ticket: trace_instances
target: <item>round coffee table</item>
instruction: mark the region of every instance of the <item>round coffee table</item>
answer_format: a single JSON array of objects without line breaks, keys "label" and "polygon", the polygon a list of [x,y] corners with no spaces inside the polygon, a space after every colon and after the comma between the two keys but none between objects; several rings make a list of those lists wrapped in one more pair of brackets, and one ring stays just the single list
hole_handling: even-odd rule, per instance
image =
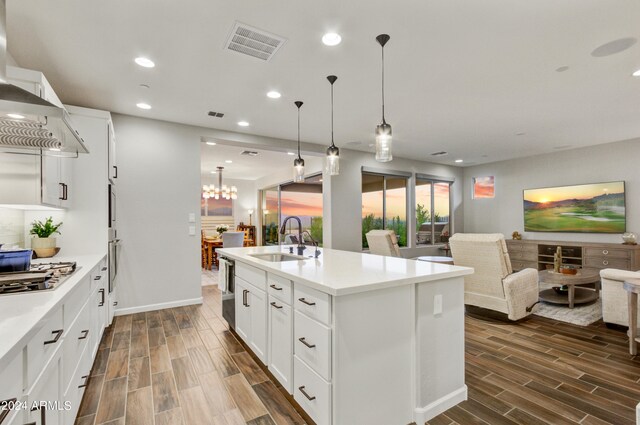
[{"label": "round coffee table", "polygon": [[[584,268],[578,270],[577,274],[571,275],[561,273],[557,273],[552,270],[539,271],[539,281],[544,283],[561,285],[560,286],[540,291],[539,296],[540,300],[549,303],[567,305],[572,308],[577,304],[585,304],[599,299],[600,280],[599,269]],[[594,284],[595,288],[585,288],[579,286]]]}]

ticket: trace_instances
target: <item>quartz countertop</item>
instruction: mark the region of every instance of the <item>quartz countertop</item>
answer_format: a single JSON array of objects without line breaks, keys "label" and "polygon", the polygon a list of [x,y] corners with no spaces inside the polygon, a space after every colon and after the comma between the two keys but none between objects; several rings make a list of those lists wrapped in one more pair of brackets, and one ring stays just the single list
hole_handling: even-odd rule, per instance
[{"label": "quartz countertop", "polygon": [[[218,255],[244,263],[303,284],[333,296],[337,296],[387,288],[409,284],[439,280],[473,274],[473,268],[456,266],[355,252],[320,248],[321,254],[318,258],[314,258],[314,247],[308,246],[304,253],[305,260],[278,262],[271,262],[250,256],[254,254],[271,253],[289,254],[289,246],[267,246],[263,247],[229,248],[217,249]],[[294,245],[294,255],[296,250]]]},{"label": "quartz countertop", "polygon": [[106,255],[94,255],[78,256],[71,258],[58,257],[33,260],[33,264],[44,262],[75,261],[77,269],[59,286],[52,290],[14,294],[0,295],[0,370],[6,366],[5,362],[12,358],[37,332],[40,327],[38,325],[47,314],[60,305],[62,301],[93,269],[105,256]]}]

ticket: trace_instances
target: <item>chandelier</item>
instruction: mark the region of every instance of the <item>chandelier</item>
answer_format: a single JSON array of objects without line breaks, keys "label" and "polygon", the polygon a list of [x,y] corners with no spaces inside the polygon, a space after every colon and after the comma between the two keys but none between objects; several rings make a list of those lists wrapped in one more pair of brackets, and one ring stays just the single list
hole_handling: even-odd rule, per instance
[{"label": "chandelier", "polygon": [[233,198],[233,200],[237,199],[237,189],[235,185],[230,187],[222,184],[222,172],[225,168],[218,165],[217,169],[218,177],[218,184],[217,188],[214,184],[203,186],[203,193],[202,195],[204,199],[212,198],[217,200],[221,198],[228,200]]}]

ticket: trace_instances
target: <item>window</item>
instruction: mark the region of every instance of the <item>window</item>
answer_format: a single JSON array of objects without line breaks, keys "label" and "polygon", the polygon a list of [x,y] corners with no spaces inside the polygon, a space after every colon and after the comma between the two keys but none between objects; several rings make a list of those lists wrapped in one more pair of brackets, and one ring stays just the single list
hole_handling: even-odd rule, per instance
[{"label": "window", "polygon": [[362,240],[363,248],[368,248],[366,233],[375,229],[385,229],[394,230],[398,238],[398,246],[407,246],[407,177],[403,176],[387,175],[366,172],[362,172]]},{"label": "window", "polygon": [[494,176],[487,176],[485,177],[477,177],[473,178],[473,193],[472,195],[473,199],[478,199],[495,198],[495,180]]},{"label": "window", "polygon": [[445,181],[440,181],[418,175],[416,179],[416,244],[417,246],[448,242],[448,239],[451,233],[450,223],[451,203],[451,182]]},{"label": "window", "polygon": [[206,199],[201,199],[201,216],[216,216],[233,217],[233,203],[231,199],[228,200],[223,198],[217,199],[211,198]]}]

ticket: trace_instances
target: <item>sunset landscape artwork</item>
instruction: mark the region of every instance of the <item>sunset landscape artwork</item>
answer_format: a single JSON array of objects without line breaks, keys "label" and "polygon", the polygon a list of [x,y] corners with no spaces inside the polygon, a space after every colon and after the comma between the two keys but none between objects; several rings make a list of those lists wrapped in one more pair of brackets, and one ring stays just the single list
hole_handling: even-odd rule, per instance
[{"label": "sunset landscape artwork", "polygon": [[525,231],[532,232],[563,232],[624,233],[626,229],[625,196],[624,182],[603,183],[524,190],[524,219]]}]

